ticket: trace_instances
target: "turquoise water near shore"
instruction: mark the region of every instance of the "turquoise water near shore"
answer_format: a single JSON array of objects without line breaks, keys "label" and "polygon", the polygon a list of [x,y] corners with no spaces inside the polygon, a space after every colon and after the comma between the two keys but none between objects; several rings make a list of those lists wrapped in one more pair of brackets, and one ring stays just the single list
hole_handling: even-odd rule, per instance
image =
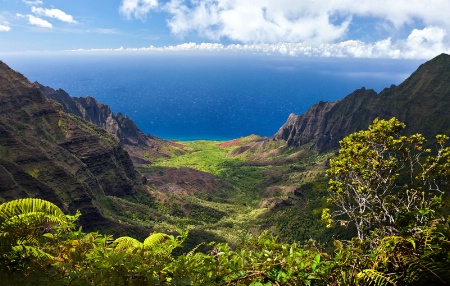
[{"label": "turquoise water near shore", "polygon": [[93,96],[99,101],[110,106],[114,113],[121,112],[129,116],[145,132],[166,139],[191,140],[199,139],[218,140],[226,140],[253,134],[264,136],[272,136],[286,120],[290,113],[301,114],[318,101],[333,101],[341,99],[356,89],[363,87],[379,91],[393,84],[399,84],[405,79],[424,61],[410,60],[323,58],[302,58],[260,55],[164,54],[111,54],[106,55],[66,54],[54,56],[39,56],[35,55],[2,57],[1,60],[30,79],[56,89],[62,88],[72,96]]}]

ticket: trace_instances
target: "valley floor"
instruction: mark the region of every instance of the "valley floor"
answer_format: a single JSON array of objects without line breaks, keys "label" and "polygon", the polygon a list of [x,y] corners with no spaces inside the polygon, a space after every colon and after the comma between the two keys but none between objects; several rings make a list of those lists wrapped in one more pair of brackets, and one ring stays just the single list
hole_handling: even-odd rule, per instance
[{"label": "valley floor", "polygon": [[[226,142],[208,141],[179,142],[187,152],[181,155],[159,158],[149,164],[143,164],[138,167],[138,171],[145,176],[148,191],[154,199],[156,208],[161,215],[160,219],[152,223],[153,230],[161,232],[174,232],[181,229],[188,230],[202,241],[224,241],[237,245],[246,235],[258,233],[264,229],[268,229],[285,241],[304,241],[311,239],[326,241],[326,230],[320,222],[321,209],[326,193],[324,173],[330,154],[319,155],[299,149],[286,148],[278,142],[270,142],[266,139],[255,136],[250,136]],[[198,240],[194,238],[193,245]]]}]

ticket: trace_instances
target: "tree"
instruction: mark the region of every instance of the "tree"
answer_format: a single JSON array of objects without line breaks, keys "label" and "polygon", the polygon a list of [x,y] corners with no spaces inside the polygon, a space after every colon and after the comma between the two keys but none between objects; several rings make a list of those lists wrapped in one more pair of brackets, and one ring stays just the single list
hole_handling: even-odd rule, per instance
[{"label": "tree", "polygon": [[420,134],[415,134],[408,136],[402,136],[398,133],[406,126],[396,119],[386,120],[375,119],[368,129],[354,133],[341,140],[339,154],[330,161],[330,167],[326,174],[331,177],[329,184],[330,202],[337,208],[333,213],[328,209],[324,209],[322,218],[329,225],[337,221],[342,225],[353,224],[356,228],[360,240],[366,239],[370,232],[381,236],[398,234],[402,231],[413,232],[428,221],[433,218],[436,209],[440,204],[443,192],[442,187],[449,175],[450,169],[450,149],[444,145],[448,137],[444,135],[437,135],[437,149],[434,156],[426,155],[432,151],[424,148],[425,138]]}]

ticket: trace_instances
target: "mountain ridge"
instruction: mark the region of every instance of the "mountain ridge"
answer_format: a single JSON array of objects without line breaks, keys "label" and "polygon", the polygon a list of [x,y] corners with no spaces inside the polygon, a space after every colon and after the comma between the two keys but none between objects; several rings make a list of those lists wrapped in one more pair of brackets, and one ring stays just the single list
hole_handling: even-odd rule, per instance
[{"label": "mountain ridge", "polygon": [[396,117],[407,125],[405,132],[410,133],[414,132],[421,133],[427,138],[432,138],[439,133],[450,134],[450,127],[447,122],[450,118],[448,112],[450,105],[450,87],[444,83],[450,82],[450,55],[442,54],[421,65],[414,73],[398,86],[392,85],[378,93],[371,89],[360,88],[338,101],[326,103],[320,102],[314,105],[303,114],[299,115],[291,114],[288,119],[271,139],[277,141],[284,141],[288,147],[296,147],[311,144],[313,148],[323,152],[338,148],[340,140],[349,134],[365,128],[376,118],[385,119]]},{"label": "mountain ridge", "polygon": [[0,199],[4,201],[20,197],[37,197],[51,201],[70,213],[80,210],[83,214],[80,220],[81,224],[88,229],[112,224],[100,202],[108,196],[121,198],[136,195],[136,182],[139,177],[128,154],[123,149],[117,139],[104,130],[73,115],[65,113],[61,105],[47,98],[35,85],[31,83],[21,74],[13,70],[0,60],[0,181]]},{"label": "mountain ridge", "polygon": [[[65,111],[80,117],[104,129],[118,139],[125,150],[130,154],[131,158],[135,164],[151,163],[150,158],[155,158],[171,156],[173,152],[178,153],[183,153],[179,145],[172,141],[167,141],[152,135],[147,134],[140,130],[133,120],[119,112],[115,115],[108,105],[99,102],[94,98],[89,96],[85,97],[71,97],[67,92],[62,89],[54,89],[48,86],[44,86],[37,82],[33,84],[40,89],[47,97],[61,104]],[[147,153],[145,157],[141,154]]]}]

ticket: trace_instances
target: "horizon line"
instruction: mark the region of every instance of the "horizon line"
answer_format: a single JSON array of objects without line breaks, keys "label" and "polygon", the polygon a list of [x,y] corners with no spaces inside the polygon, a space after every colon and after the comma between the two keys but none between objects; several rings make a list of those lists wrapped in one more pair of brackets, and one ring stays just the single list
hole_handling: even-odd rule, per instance
[{"label": "horizon line", "polygon": [[272,44],[229,44],[202,42],[203,43],[188,42],[176,45],[156,46],[151,45],[146,47],[142,47],[136,48],[132,47],[106,48],[86,48],[58,50],[22,51],[0,52],[0,55],[55,54],[86,53],[184,53],[216,53],[239,54],[266,55],[270,56],[307,57],[338,58],[357,58],[380,59],[404,59],[417,60],[430,59],[442,53],[450,54],[450,49],[441,51],[431,50],[423,51],[408,49],[405,47],[396,47],[389,39],[374,43],[365,43],[360,41],[350,40],[343,42],[331,44],[327,43],[315,45],[304,43],[299,43],[283,42]]}]

